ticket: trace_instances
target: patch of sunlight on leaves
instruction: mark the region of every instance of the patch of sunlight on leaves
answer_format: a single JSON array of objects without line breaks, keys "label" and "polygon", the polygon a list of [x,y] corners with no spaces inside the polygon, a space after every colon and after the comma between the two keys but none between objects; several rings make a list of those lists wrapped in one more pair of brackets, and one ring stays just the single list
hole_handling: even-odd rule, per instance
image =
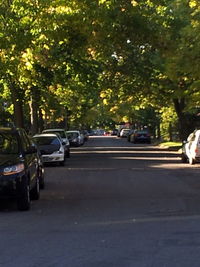
[{"label": "patch of sunlight on leaves", "polygon": [[190,0],[189,3],[190,8],[193,8],[197,6],[197,1],[195,0]]},{"label": "patch of sunlight on leaves", "polygon": [[138,2],[134,0],[132,0],[131,3],[133,6],[137,6],[138,4]]}]

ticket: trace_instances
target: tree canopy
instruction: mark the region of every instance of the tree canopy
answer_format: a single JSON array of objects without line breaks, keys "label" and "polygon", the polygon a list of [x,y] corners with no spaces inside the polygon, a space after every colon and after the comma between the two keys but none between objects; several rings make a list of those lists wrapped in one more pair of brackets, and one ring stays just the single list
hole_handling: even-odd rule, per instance
[{"label": "tree canopy", "polygon": [[[146,122],[154,130],[167,119],[171,127],[171,122],[178,127],[179,136],[183,139],[195,127],[199,127],[200,89],[200,61],[199,57],[200,45],[200,3],[196,0],[175,0],[171,1],[163,0],[123,0],[119,1],[111,0],[74,0],[70,1],[58,0],[51,1],[43,0],[1,0],[0,18],[0,99],[1,105],[0,112],[2,120],[14,120],[16,125],[29,128],[33,134],[47,126],[78,127],[86,128],[96,125],[113,125],[123,121],[129,121],[134,125]],[[150,120],[145,114],[151,114]]]}]

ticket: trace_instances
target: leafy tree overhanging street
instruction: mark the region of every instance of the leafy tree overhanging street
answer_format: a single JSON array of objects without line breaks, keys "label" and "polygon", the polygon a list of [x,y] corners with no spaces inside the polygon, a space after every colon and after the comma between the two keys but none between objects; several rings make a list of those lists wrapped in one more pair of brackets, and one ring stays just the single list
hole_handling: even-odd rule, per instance
[{"label": "leafy tree overhanging street", "polygon": [[170,1],[164,0],[118,1],[110,0],[82,1],[76,0],[70,1],[56,0],[52,1],[42,0],[1,0],[0,18],[0,103],[0,111],[1,121],[14,121],[16,125],[30,129],[32,134],[40,131],[47,126],[55,126],[59,125],[67,128],[75,126],[84,128],[113,125],[123,121],[138,124],[146,120],[147,126],[155,132],[159,130],[164,137],[170,138],[170,129],[177,133],[180,139],[184,139],[189,132],[199,125],[200,95],[200,60],[199,56],[200,46],[200,3],[196,0],[176,0]]}]

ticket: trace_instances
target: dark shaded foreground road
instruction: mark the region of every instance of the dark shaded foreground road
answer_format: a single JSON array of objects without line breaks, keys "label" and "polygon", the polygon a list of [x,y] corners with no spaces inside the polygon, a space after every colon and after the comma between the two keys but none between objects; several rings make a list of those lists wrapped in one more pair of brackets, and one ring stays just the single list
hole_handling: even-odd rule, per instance
[{"label": "dark shaded foreground road", "polygon": [[0,209],[0,266],[21,266],[34,267],[38,266],[99,267],[200,267],[200,165],[192,166],[180,163],[179,153],[159,150],[150,145],[134,145],[129,143],[124,139],[120,139],[113,137],[93,137],[84,146],[72,149],[72,155],[64,167],[50,166],[46,168],[46,189],[41,192],[41,200],[32,203],[32,208],[30,212],[18,212],[14,204],[2,202]]}]

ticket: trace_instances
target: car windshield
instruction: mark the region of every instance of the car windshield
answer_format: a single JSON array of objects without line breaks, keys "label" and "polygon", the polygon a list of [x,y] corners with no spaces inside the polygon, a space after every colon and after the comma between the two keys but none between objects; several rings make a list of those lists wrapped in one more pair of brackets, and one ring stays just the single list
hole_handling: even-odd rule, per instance
[{"label": "car windshield", "polygon": [[146,131],[138,131],[135,133],[143,135],[147,135],[149,133]]},{"label": "car windshield", "polygon": [[13,134],[5,133],[0,133],[0,154],[17,154],[19,151],[19,146],[17,138],[17,136]]},{"label": "car windshield", "polygon": [[73,138],[77,138],[79,136],[77,132],[68,132],[67,135],[69,139]]},{"label": "car windshield", "polygon": [[55,137],[48,137],[44,136],[46,137],[33,137],[33,139],[37,145],[41,146],[46,145],[60,145],[59,139]]}]

